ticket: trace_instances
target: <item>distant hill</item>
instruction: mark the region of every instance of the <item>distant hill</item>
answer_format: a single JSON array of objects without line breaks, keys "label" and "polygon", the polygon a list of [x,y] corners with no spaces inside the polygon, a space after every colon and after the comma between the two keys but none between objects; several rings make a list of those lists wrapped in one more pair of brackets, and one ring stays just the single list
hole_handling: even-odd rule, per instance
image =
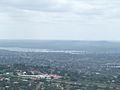
[{"label": "distant hill", "polygon": [[94,52],[120,52],[120,42],[116,42],[100,41],[71,41],[63,40],[65,41],[60,40],[56,41],[58,40],[0,40],[0,47],[12,47],[27,48],[31,48],[46,49],[61,50],[84,50]]}]

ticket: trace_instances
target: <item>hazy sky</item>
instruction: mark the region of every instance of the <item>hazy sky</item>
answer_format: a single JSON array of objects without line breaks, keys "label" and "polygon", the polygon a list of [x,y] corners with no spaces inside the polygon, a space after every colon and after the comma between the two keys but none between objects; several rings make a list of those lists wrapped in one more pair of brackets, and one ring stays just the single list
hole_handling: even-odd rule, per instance
[{"label": "hazy sky", "polygon": [[120,40],[120,0],[0,0],[0,39],[47,39],[66,40],[116,40]]}]

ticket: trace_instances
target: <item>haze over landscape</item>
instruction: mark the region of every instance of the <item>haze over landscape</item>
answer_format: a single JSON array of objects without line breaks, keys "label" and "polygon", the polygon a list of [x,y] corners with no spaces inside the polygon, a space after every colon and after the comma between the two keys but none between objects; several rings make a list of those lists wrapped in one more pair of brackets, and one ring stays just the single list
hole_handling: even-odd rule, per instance
[{"label": "haze over landscape", "polygon": [[120,90],[120,29],[120,0],[0,0],[0,90]]}]

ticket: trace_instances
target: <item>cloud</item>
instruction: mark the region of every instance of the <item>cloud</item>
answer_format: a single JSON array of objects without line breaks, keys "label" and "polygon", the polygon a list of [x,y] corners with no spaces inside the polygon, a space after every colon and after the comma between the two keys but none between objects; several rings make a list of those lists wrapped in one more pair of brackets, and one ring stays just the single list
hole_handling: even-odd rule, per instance
[{"label": "cloud", "polygon": [[111,22],[116,20],[119,21],[120,21],[120,12],[119,14],[120,8],[120,1],[118,0],[97,0],[1,0],[0,3],[0,8],[1,18],[4,18],[5,20],[8,18],[10,19],[11,17],[12,22],[15,21],[20,22],[18,21],[23,21],[23,22],[27,21],[36,22],[50,22],[54,23],[59,22],[72,22],[89,23],[103,23],[111,21]]},{"label": "cloud", "polygon": [[98,39],[105,39],[107,35],[108,36],[107,40],[114,39],[120,39],[119,31],[120,27],[119,25],[120,21],[120,0],[0,0],[0,38],[12,38],[17,39],[15,38],[24,39],[24,38],[51,39],[93,39],[91,40]]}]

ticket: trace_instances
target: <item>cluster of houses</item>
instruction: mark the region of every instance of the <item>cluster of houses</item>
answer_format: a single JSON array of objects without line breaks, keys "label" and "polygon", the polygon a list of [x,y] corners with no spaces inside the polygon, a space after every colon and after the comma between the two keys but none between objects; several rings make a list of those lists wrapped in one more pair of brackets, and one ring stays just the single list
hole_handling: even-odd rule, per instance
[{"label": "cluster of houses", "polygon": [[55,74],[42,74],[40,75],[18,75],[23,78],[36,79],[59,79],[63,77]]},{"label": "cluster of houses", "polygon": [[37,74],[32,74],[30,75],[25,72],[19,72],[17,73],[19,77],[31,79],[58,79],[62,78],[62,76],[55,74],[45,74],[37,72],[39,73]]},{"label": "cluster of houses", "polygon": [[104,65],[103,66],[103,67],[110,68],[120,68],[120,63],[108,63]]}]

